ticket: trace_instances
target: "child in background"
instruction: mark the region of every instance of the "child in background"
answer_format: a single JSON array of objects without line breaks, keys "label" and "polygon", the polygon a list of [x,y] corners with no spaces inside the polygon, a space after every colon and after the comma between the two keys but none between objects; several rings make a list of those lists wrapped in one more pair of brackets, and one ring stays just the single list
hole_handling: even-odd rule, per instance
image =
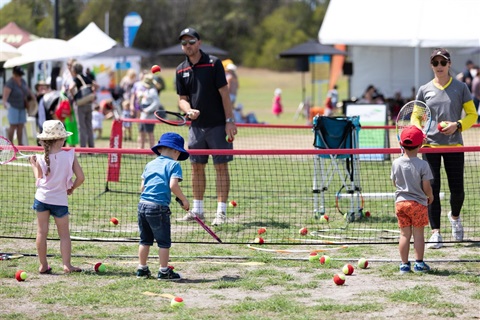
[{"label": "child in background", "polygon": [[[72,195],[74,190],[84,182],[84,174],[73,149],[66,151],[61,150],[66,138],[73,134],[67,131],[60,120],[48,120],[43,123],[43,131],[37,137],[44,149],[44,155],[32,155],[29,159],[36,181],[37,190],[35,196],[33,208],[37,211],[38,225],[36,243],[38,258],[40,262],[39,274],[51,274],[52,270],[47,261],[47,239],[49,228],[49,217],[53,216],[56,224],[60,241],[60,248],[63,264],[64,273],[81,272],[81,269],[71,264],[71,242],[69,228],[69,222],[68,195]],[[73,175],[76,176],[73,182]]]},{"label": "child in background", "polygon": [[[123,121],[122,126],[123,124],[123,136],[126,141],[131,141],[132,139],[132,123],[127,121]],[[123,100],[122,103],[122,118],[125,119],[131,119],[132,117],[132,112],[130,108],[130,100]]]},{"label": "child in background", "polygon": [[140,234],[139,255],[139,265],[136,274],[138,278],[145,277],[149,277],[151,273],[147,265],[147,261],[150,248],[155,240],[159,248],[159,256],[160,268],[157,276],[158,280],[181,280],[181,275],[173,271],[173,267],[168,267],[169,257],[169,249],[171,246],[171,225],[170,220],[171,212],[169,207],[172,193],[182,201],[182,209],[189,210],[190,206],[188,201],[179,186],[179,182],[183,180],[182,169],[178,161],[188,160],[189,154],[184,148],[184,139],[176,133],[168,132],[163,134],[157,144],[150,149],[159,156],[147,164],[142,175],[142,179],[140,200],[138,206],[138,222]]},{"label": "child in background", "polygon": [[428,272],[431,268],[423,261],[425,248],[424,227],[428,225],[428,205],[433,202],[433,192],[430,182],[433,178],[429,163],[417,157],[418,152],[424,141],[424,133],[417,127],[412,125],[404,128],[401,133],[400,138],[400,143],[404,150],[404,155],[398,158],[393,162],[391,172],[391,178],[394,185],[397,189],[395,193],[396,203],[396,213],[400,230],[399,252],[401,257],[400,273],[404,274],[411,271],[411,266],[409,259],[410,240],[413,232],[415,257],[414,272]]},{"label": "child in background", "polygon": [[94,139],[100,138],[102,137],[103,121],[105,118],[104,114],[101,111],[100,105],[96,104],[93,111],[92,112],[92,127],[94,134]]},{"label": "child in background", "polygon": [[272,106],[272,110],[273,114],[277,117],[283,112],[283,109],[281,101],[281,94],[282,92],[280,88],[276,88],[274,92],[274,96]]}]

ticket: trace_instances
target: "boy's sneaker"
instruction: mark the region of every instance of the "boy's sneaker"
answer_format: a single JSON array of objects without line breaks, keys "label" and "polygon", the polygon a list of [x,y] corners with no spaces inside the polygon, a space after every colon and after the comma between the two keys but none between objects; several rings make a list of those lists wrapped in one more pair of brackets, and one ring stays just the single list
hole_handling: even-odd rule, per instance
[{"label": "boy's sneaker", "polygon": [[411,263],[409,262],[405,264],[405,263],[400,264],[400,274],[405,274],[411,272]]},{"label": "boy's sneaker", "polygon": [[439,232],[434,232],[436,233],[433,233],[428,242],[430,242],[427,244],[427,248],[432,249],[438,249],[442,247],[443,247],[443,240]]},{"label": "boy's sneaker", "polygon": [[158,274],[158,280],[163,280],[176,281],[181,279],[181,275],[180,274],[173,271],[173,267],[171,267],[169,266],[167,271],[165,272],[159,271]]},{"label": "boy's sneaker", "polygon": [[417,261],[414,265],[414,272],[426,272],[430,271],[430,267],[424,262],[417,263]]},{"label": "boy's sneaker", "polygon": [[[194,221],[195,220],[194,215],[190,212],[188,212],[184,217],[177,219],[177,221],[181,221],[186,222]],[[205,220],[204,215],[203,213],[196,213],[196,215],[199,219],[203,221]]]},{"label": "boy's sneaker", "polygon": [[147,278],[151,276],[151,273],[148,267],[144,269],[142,268],[138,268],[136,274],[137,278],[141,278],[143,277]]},{"label": "boy's sneaker", "polygon": [[464,236],[464,232],[462,222],[461,224],[461,219],[459,216],[457,220],[453,219],[451,211],[448,214],[448,218],[451,224],[452,228],[452,234],[453,238],[457,241],[463,241]]},{"label": "boy's sneaker", "polygon": [[213,226],[220,225],[226,223],[227,220],[226,215],[224,212],[217,212],[216,216],[212,223]]}]

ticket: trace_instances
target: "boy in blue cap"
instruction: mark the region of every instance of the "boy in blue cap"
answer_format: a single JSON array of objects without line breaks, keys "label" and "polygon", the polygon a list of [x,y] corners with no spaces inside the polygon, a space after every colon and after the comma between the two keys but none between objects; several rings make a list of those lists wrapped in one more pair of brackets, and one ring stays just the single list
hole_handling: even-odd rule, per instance
[{"label": "boy in blue cap", "polygon": [[168,267],[169,255],[169,249],[171,246],[171,225],[170,220],[171,212],[169,207],[172,193],[182,201],[182,209],[189,210],[190,204],[179,186],[179,182],[183,180],[182,169],[179,162],[188,159],[189,154],[184,148],[184,140],[180,135],[170,132],[163,134],[157,144],[150,149],[159,156],[146,165],[142,175],[141,195],[138,207],[138,221],[140,236],[139,253],[139,265],[136,274],[138,278],[144,277],[148,278],[151,274],[147,264],[150,248],[155,240],[159,248],[159,256],[160,268],[158,274],[158,280],[181,280],[181,275],[173,271],[173,267]]}]

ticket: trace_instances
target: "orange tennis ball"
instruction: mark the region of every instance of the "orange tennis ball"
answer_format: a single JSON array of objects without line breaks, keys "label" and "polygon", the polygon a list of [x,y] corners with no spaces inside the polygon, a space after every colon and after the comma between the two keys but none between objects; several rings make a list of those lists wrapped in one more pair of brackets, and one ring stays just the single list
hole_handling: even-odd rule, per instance
[{"label": "orange tennis ball", "polygon": [[151,72],[154,74],[162,72],[161,71],[161,67],[158,65],[153,65],[151,68]]}]

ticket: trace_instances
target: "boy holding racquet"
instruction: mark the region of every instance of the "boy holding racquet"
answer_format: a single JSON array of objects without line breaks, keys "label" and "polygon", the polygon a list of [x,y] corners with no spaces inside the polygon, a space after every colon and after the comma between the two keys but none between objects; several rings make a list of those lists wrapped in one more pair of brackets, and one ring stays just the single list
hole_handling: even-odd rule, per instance
[{"label": "boy holding racquet", "polygon": [[[48,120],[43,123],[43,131],[37,137],[44,150],[44,154],[31,156],[29,160],[36,179],[37,189],[33,207],[36,211],[38,223],[36,243],[38,256],[40,263],[39,274],[48,274],[53,273],[47,262],[47,239],[49,228],[49,221],[51,214],[54,218],[60,239],[60,248],[63,264],[64,273],[79,272],[83,270],[71,264],[71,242],[69,228],[69,221],[68,196],[83,183],[85,179],[83,171],[76,157],[74,149],[67,151],[62,150],[66,138],[73,133],[67,131],[60,120]],[[75,174],[75,180],[71,179]]]},{"label": "boy holding racquet", "polygon": [[411,271],[411,264],[408,257],[409,256],[410,240],[413,233],[414,240],[415,263],[413,270],[415,272],[427,272],[431,268],[423,261],[425,248],[424,227],[428,225],[428,205],[433,202],[433,193],[430,182],[433,177],[429,164],[425,161],[417,157],[418,152],[424,141],[424,134],[418,127],[411,125],[404,127],[400,135],[400,143],[404,150],[404,154],[393,162],[391,172],[391,178],[394,185],[397,189],[395,193],[396,203],[396,214],[400,231],[399,251],[402,262],[400,265],[400,273],[404,274]]},{"label": "boy holding racquet", "polygon": [[179,182],[183,180],[182,169],[178,161],[188,160],[189,154],[184,148],[184,139],[176,133],[170,132],[163,134],[157,144],[150,149],[159,156],[147,164],[142,174],[141,196],[138,206],[138,222],[140,234],[140,241],[138,254],[139,258],[139,265],[136,274],[138,278],[144,277],[148,278],[151,274],[147,264],[150,248],[155,240],[159,248],[159,256],[160,268],[157,276],[158,280],[180,280],[181,276],[168,266],[169,256],[169,250],[171,246],[171,225],[170,220],[171,212],[169,206],[171,202],[171,192],[182,201],[182,209],[189,210],[190,204],[179,186]]}]

